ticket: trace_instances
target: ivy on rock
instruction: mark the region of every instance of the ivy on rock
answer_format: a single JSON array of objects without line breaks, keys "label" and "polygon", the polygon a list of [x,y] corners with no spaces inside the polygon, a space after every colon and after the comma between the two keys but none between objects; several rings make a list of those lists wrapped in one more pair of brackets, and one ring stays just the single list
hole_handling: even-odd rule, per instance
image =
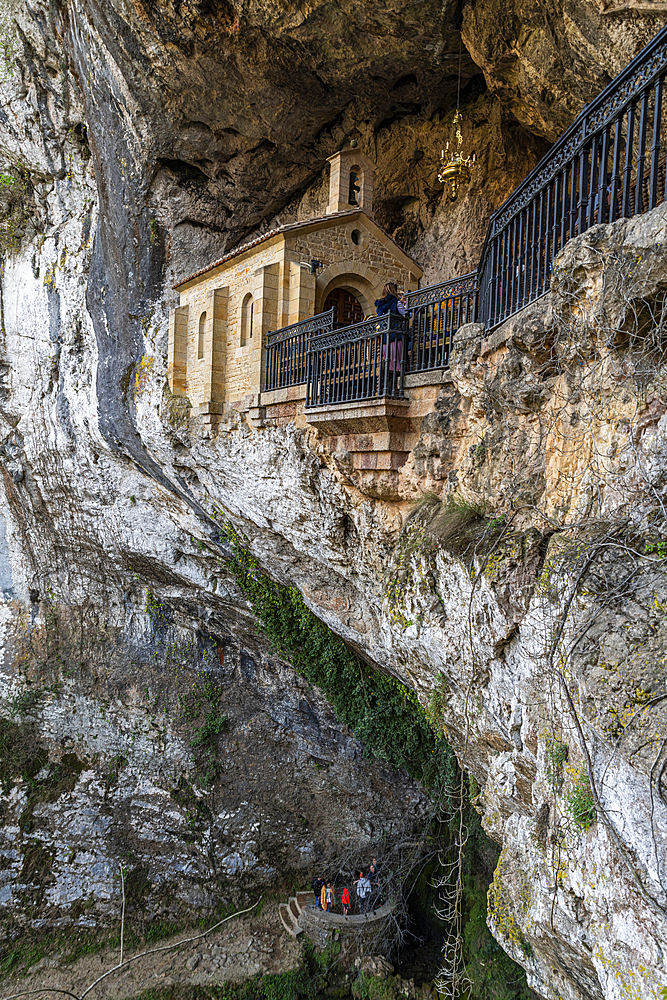
[{"label": "ivy on rock", "polygon": [[449,791],[455,787],[457,770],[454,754],[445,740],[435,734],[415,694],[393,676],[383,674],[366,664],[307,607],[299,590],[273,581],[261,570],[257,561],[248,551],[240,534],[228,523],[225,528],[233,550],[229,565],[240,587],[249,600],[267,636],[302,676],[322,690],[332,705],[338,718],[353,730],[356,737],[364,743],[365,753],[406,771],[428,788]]}]

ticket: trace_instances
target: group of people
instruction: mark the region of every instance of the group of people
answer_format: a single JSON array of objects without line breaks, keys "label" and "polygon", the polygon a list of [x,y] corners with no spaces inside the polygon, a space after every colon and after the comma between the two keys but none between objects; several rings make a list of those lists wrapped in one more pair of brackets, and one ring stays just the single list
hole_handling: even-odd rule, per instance
[{"label": "group of people", "polygon": [[[353,883],[358,901],[360,914],[366,914],[377,905],[380,892],[379,864],[374,856],[365,874],[361,869],[358,876]],[[336,905],[335,888],[332,882],[324,879],[319,875],[315,875],[311,882],[311,886],[316,900],[317,907],[326,911],[332,911]],[[342,891],[340,901],[343,915],[348,916],[352,910],[352,902],[349,889],[346,885]]]}]

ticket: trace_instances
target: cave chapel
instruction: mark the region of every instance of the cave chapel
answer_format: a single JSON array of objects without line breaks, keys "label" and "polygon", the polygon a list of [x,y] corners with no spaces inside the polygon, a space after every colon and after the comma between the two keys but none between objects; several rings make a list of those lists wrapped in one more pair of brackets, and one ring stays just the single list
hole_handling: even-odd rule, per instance
[{"label": "cave chapel", "polygon": [[209,266],[185,278],[174,287],[180,294],[180,305],[170,312],[168,359],[169,386],[175,395],[187,396],[196,415],[219,414],[226,405],[243,411],[258,406],[264,381],[265,341],[268,332],[296,323],[336,306],[336,327],[348,326],[376,313],[374,305],[387,281],[394,281],[401,291],[416,290],[423,270],[372,219],[374,163],[357,148],[348,148],[330,157],[329,199],[325,215],[278,227],[229,252]]}]

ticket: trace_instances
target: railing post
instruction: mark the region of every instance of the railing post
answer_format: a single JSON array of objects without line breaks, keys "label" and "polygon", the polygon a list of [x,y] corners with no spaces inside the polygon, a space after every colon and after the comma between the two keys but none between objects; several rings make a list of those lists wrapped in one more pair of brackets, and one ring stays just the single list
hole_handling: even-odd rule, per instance
[{"label": "railing post", "polygon": [[648,106],[648,90],[644,90],[641,97],[636,173],[636,181],[634,214],[641,214],[643,206],[644,167],[645,163],[647,122]]},{"label": "railing post", "polygon": [[488,325],[494,326],[496,313],[495,307],[497,278],[497,244],[495,235],[491,244],[491,262],[490,269],[491,277],[489,283],[488,314]]},{"label": "railing post", "polygon": [[663,76],[660,76],[656,82],[654,106],[653,135],[651,153],[650,192],[649,205],[649,211],[657,205],[658,186],[659,156],[661,145],[661,124],[662,104]]},{"label": "railing post", "polygon": [[266,358],[264,384],[263,388],[265,392],[268,390],[271,383],[270,371],[271,367],[271,347],[269,344],[269,339],[271,335],[271,331],[268,331],[266,336],[265,347]]},{"label": "railing post", "polygon": [[620,114],[615,123],[614,146],[610,198],[609,222],[613,222],[619,217],[618,206],[618,200],[620,188],[620,168],[622,123]]},{"label": "railing post", "polygon": [[595,221],[596,207],[596,202],[599,201],[598,193],[596,189],[596,183],[598,179],[599,136],[595,132],[591,149],[591,155],[589,169],[588,196],[587,215],[586,223],[588,228],[594,225]]},{"label": "railing post", "polygon": [[598,180],[598,211],[596,220],[598,224],[607,222],[609,206],[608,203],[608,193],[609,177],[608,164],[610,140],[610,127],[608,124],[604,130],[600,158]]},{"label": "railing post", "polygon": [[540,278],[540,291],[544,291],[549,282],[551,263],[550,255],[551,241],[552,209],[552,196],[554,185],[552,181],[547,188],[547,194],[545,210],[544,232],[543,239],[543,269]]},{"label": "railing post", "polygon": [[635,107],[635,103],[633,100],[628,108],[627,125],[625,159],[623,174],[623,193],[622,200],[621,217],[628,218],[631,214],[631,179],[634,139]]},{"label": "railing post", "polygon": [[306,357],[306,407],[312,406],[313,390],[313,360],[314,356],[313,353],[309,352]]},{"label": "railing post", "polygon": [[577,209],[578,221],[578,233],[581,234],[586,228],[588,197],[588,164],[589,152],[587,144],[587,122],[585,118],[582,127],[581,148],[579,156],[579,197]]},{"label": "railing post", "polygon": [[404,384],[406,368],[407,354],[407,346],[408,334],[406,330],[400,334],[401,338],[401,353],[400,366],[399,385],[398,398],[403,398],[404,394]]}]

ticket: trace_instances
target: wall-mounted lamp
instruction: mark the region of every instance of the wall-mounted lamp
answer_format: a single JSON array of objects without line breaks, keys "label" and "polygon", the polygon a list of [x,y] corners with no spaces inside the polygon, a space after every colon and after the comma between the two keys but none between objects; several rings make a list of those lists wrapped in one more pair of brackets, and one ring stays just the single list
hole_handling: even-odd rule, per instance
[{"label": "wall-mounted lamp", "polygon": [[322,269],[324,265],[321,261],[313,259],[308,262],[300,262],[300,267],[308,267],[311,274],[317,275],[318,271]]}]

